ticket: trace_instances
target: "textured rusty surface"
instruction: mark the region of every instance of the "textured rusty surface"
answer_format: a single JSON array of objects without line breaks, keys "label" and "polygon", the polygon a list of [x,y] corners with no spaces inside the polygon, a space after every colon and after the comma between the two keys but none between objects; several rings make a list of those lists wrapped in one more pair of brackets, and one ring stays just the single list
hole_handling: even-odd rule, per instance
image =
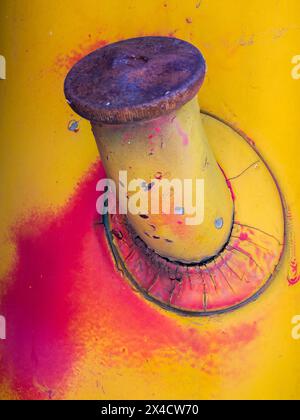
[{"label": "textured rusty surface", "polygon": [[65,94],[68,101],[73,110],[83,117],[95,122],[117,124],[154,118],[178,108],[190,100],[196,95],[204,80],[206,67],[204,58],[198,49],[192,45],[179,39],[164,37],[141,37],[118,42],[99,49],[85,57],[72,68],[65,81]]}]

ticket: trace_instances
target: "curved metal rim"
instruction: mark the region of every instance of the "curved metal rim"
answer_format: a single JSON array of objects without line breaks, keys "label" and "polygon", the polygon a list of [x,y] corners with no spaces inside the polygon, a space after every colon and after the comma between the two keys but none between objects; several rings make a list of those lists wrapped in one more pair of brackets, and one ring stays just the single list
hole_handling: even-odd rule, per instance
[{"label": "curved metal rim", "polygon": [[211,113],[202,110],[201,114],[208,116],[216,120],[229,127],[246,141],[249,146],[255,151],[268,170],[277,188],[280,198],[283,212],[284,234],[284,243],[282,251],[277,264],[270,276],[263,286],[254,294],[240,303],[227,308],[214,311],[190,311],[181,309],[165,304],[147,293],[136,281],[133,276],[128,270],[115,245],[113,240],[113,236],[110,230],[110,224],[109,217],[107,214],[103,216],[103,222],[109,245],[114,257],[117,266],[121,266],[123,272],[136,289],[145,299],[157,305],[163,309],[185,317],[206,317],[204,318],[230,313],[239,309],[255,301],[268,289],[274,278],[277,274],[282,263],[286,248],[287,234],[286,203],[278,182],[270,168],[250,138],[244,133],[229,123],[216,116]]}]

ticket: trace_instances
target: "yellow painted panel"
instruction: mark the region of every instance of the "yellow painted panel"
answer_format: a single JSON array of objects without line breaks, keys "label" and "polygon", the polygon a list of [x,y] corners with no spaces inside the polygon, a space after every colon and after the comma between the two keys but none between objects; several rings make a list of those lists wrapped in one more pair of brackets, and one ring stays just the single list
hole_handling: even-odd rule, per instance
[{"label": "yellow painted panel", "polygon": [[[7,317],[7,340],[0,341],[0,398],[146,398],[172,398],[193,399],[242,398],[299,399],[300,368],[299,364],[300,342],[292,338],[292,318],[300,312],[300,284],[289,286],[288,279],[291,258],[299,261],[300,224],[299,131],[299,108],[300,86],[292,61],[300,52],[300,4],[298,0],[185,0],[85,0],[66,0],[62,2],[38,0],[2,0],[0,14],[0,55],[6,58],[6,80],[0,80],[0,176],[1,299],[0,315],[14,314],[13,326],[19,331],[10,331],[10,318]],[[255,302],[236,312],[207,320],[183,318],[170,314],[140,300],[115,272],[106,278],[107,288],[97,287],[91,259],[97,260],[96,245],[90,233],[78,247],[83,249],[79,266],[75,265],[69,294],[77,306],[68,315],[67,335],[73,337],[71,367],[57,355],[61,368],[44,375],[48,356],[37,348],[36,377],[23,370],[14,357],[7,359],[6,349],[27,324],[22,321],[23,312],[12,309],[6,298],[7,293],[16,298],[16,308],[28,307],[22,296],[27,296],[21,285],[14,289],[19,273],[14,267],[29,256],[19,255],[20,244],[12,233],[22,224],[22,238],[38,238],[43,228],[31,214],[58,214],[64,209],[78,182],[99,157],[88,121],[80,120],[78,133],[68,130],[69,121],[77,119],[64,100],[63,83],[68,70],[81,56],[105,43],[139,35],[171,35],[190,41],[202,50],[208,65],[207,78],[199,96],[201,108],[216,115],[244,132],[253,140],[278,180],[289,209],[290,238],[287,244],[289,250],[271,287]],[[102,268],[111,260],[103,237],[100,247]],[[49,300],[54,303],[53,314],[63,305],[50,288]],[[128,307],[105,306],[112,296],[120,303],[128,299]],[[25,246],[25,251],[45,246],[38,240]],[[44,279],[57,268],[51,259],[48,272],[38,273]],[[66,335],[62,335],[48,342],[59,348]],[[21,279],[26,286],[32,271],[31,266]],[[47,327],[56,325],[51,318]],[[24,355],[31,348],[24,346]]]}]

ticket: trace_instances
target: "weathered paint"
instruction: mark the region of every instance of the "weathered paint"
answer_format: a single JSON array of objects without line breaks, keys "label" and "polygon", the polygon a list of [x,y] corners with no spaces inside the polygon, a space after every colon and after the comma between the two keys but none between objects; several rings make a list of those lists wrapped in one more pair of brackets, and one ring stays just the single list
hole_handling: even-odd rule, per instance
[{"label": "weathered paint", "polygon": [[[221,122],[205,115],[204,124],[212,141],[213,148],[224,174],[228,172],[235,198],[234,226],[230,233],[230,240],[218,254],[204,262],[192,265],[181,264],[161,258],[144,243],[134,229],[129,226],[124,216],[111,216],[111,222],[105,218],[108,239],[118,263],[128,278],[145,297],[166,309],[185,315],[206,316],[228,312],[254,301],[264,292],[274,278],[284,251],[285,241],[285,226],[284,205],[281,194],[274,177],[253,147],[239,134]],[[174,237],[165,238],[158,236],[158,224],[150,225],[151,216],[143,216],[144,236],[163,242],[170,246],[169,239]],[[231,168],[233,156],[238,156],[238,163],[242,169],[236,176]],[[216,219],[214,229],[220,229],[223,224],[223,219]],[[185,230],[183,225],[180,245],[184,251]],[[116,240],[110,235],[110,228],[120,233]],[[260,206],[262,194],[265,199],[264,207]],[[260,190],[256,188],[259,178]],[[257,215],[252,217],[254,207]],[[156,232],[153,237],[152,226]]]},{"label": "weathered paint", "polygon": [[[178,215],[174,210],[174,197],[171,195],[171,214],[163,214],[162,193],[159,194],[159,214],[153,214],[149,207],[149,216],[147,221],[138,215],[128,214],[128,219],[138,235],[153,249],[162,256],[174,260],[186,262],[199,262],[214,256],[222,249],[229,238],[233,222],[233,201],[224,176],[219,167],[209,146],[202,124],[198,102],[196,98],[177,111],[152,121],[141,122],[135,125],[131,124],[114,126],[93,124],[93,130],[106,172],[108,177],[114,179],[118,185],[119,170],[127,170],[128,182],[134,179],[143,179],[151,184],[157,173],[163,174],[168,172],[168,178],[160,177],[170,182],[176,179],[182,181],[182,186],[185,179],[193,179],[192,203],[196,203],[195,179],[204,180],[205,193],[204,198],[204,222],[200,224],[191,226],[186,223],[186,219],[195,215],[181,214],[182,218],[178,221]],[[150,236],[146,234],[149,223],[156,227],[156,237]],[[216,216],[223,217],[223,229],[216,229],[215,224]],[[148,188],[145,192],[146,198],[150,204],[151,200]],[[157,182],[155,187],[158,191],[160,187]],[[124,137],[131,140],[123,142]],[[151,141],[147,140],[151,132]],[[104,158],[109,155],[109,160]],[[170,242],[164,240],[169,238]]]},{"label": "weathered paint", "polygon": [[[296,103],[300,95],[300,82],[291,78],[291,58],[299,53],[299,21],[300,5],[298,0],[281,1],[267,0],[253,0],[238,8],[236,0],[218,1],[160,1],[102,0],[99,8],[99,0],[65,0],[58,8],[56,2],[48,2],[46,7],[41,7],[41,2],[3,0],[1,4],[0,27],[1,53],[7,60],[7,80],[0,80],[1,124],[1,251],[0,314],[5,315],[3,295],[11,302],[7,326],[8,341],[11,334],[21,336],[24,349],[0,340],[1,398],[126,398],[159,399],[178,398],[299,399],[299,343],[291,338],[291,319],[300,312],[300,282],[289,288],[287,279],[290,260],[288,254],[270,289],[255,302],[234,313],[200,321],[182,317],[160,310],[136,296],[115,271],[106,245],[101,246],[92,233],[92,217],[95,201],[91,198],[91,217],[80,209],[78,225],[88,223],[77,237],[74,229],[65,230],[71,211],[66,218],[62,216],[80,178],[98,155],[88,123],[82,122],[76,136],[67,129],[68,122],[76,117],[68,108],[61,93],[65,74],[79,58],[107,42],[148,34],[174,35],[192,42],[202,50],[208,62],[209,76],[201,92],[201,107],[232,123],[250,135],[276,175],[290,208],[294,235],[291,260],[300,261],[299,248],[300,233],[299,164],[299,118]],[[52,321],[51,335],[48,326],[42,346],[38,345],[40,371],[31,366],[32,327],[28,320],[22,323],[23,315],[30,312],[31,305],[21,284],[30,278],[23,258],[18,270],[23,272],[22,281],[14,273],[19,257],[20,237],[31,237],[31,261],[38,262],[42,245],[44,255],[50,252],[52,262],[69,249],[71,253],[54,264],[40,264],[47,276],[67,284],[63,291],[55,281],[43,318]],[[70,239],[52,252],[48,242],[47,226],[56,219],[55,247],[65,233]],[[36,290],[35,301],[47,301],[50,285],[48,281]],[[244,170],[233,159],[231,163],[233,178]],[[73,304],[69,315],[61,315],[62,301],[67,303],[65,311]],[[33,208],[38,215],[32,223],[25,223]],[[29,364],[31,375],[24,375],[21,367]],[[94,192],[98,175],[89,187]],[[60,315],[53,320],[56,304]],[[192,17],[192,25],[185,22],[185,17]],[[42,216],[51,210],[54,218]],[[58,318],[67,319],[60,328]],[[78,261],[78,271],[73,269],[74,261]],[[62,355],[60,364],[56,346]],[[15,229],[16,235],[10,236],[11,229]],[[64,267],[64,274],[60,275],[60,267]],[[44,240],[35,241],[44,234]],[[32,380],[34,372],[38,379]]]},{"label": "weathered paint", "polygon": [[[135,371],[143,364],[147,373],[147,363],[163,363],[167,353],[175,361],[185,360],[188,347],[189,357],[186,363],[191,367],[213,373],[218,369],[218,359],[238,346],[248,346],[258,334],[258,325],[252,321],[238,323],[225,329],[220,326],[213,330],[204,331],[193,325],[187,326],[175,319],[170,318],[133,292],[130,286],[115,268],[105,240],[104,227],[99,222],[94,205],[96,197],[95,186],[99,178],[105,176],[100,164],[95,164],[89,171],[66,206],[57,213],[35,214],[15,226],[13,233],[17,254],[16,262],[6,277],[1,280],[8,285],[1,303],[1,311],[6,315],[8,322],[8,335],[5,344],[0,343],[1,353],[0,382],[1,396],[8,388],[10,397],[21,399],[58,399],[76,396],[78,391],[85,398],[90,391],[84,391],[85,386],[91,387],[95,396],[106,399],[106,389],[121,373],[123,369]],[[217,348],[217,358],[212,357],[212,348]],[[86,372],[81,363],[89,365]],[[176,353],[172,354],[171,348],[177,348]]]}]

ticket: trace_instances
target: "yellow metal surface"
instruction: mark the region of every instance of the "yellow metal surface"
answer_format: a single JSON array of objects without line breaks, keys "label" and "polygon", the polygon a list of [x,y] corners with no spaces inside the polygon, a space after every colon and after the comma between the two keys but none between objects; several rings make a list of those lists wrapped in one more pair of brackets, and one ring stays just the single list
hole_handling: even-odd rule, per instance
[{"label": "yellow metal surface", "polygon": [[[295,56],[299,55],[300,35],[300,5],[298,0],[238,0],[197,0],[93,1],[66,0],[62,2],[47,1],[3,0],[1,4],[0,27],[0,54],[6,58],[6,80],[0,80],[1,204],[1,276],[8,272],[17,255],[14,242],[10,237],[10,230],[34,208],[40,212],[59,209],[68,199],[78,181],[98,155],[88,122],[80,121],[78,134],[68,130],[69,120],[76,119],[63,99],[63,80],[71,65],[84,54],[105,42],[141,35],[172,35],[190,41],[200,48],[208,62],[208,75],[199,99],[202,108],[222,118],[248,134],[254,141],[278,180],[290,210],[289,220],[294,242],[288,244],[293,256],[300,258],[296,245],[300,242],[299,216],[300,212],[298,161],[300,125],[297,107],[300,93],[300,82],[295,76]],[[105,360],[114,358],[108,355],[110,331],[102,331],[103,346],[95,339],[89,341],[87,331],[82,334],[86,338],[84,355],[76,361],[66,387],[58,396],[62,398],[225,398],[244,398],[299,399],[300,368],[299,364],[300,342],[292,338],[292,320],[300,311],[300,283],[288,287],[290,257],[288,253],[272,287],[256,302],[234,313],[204,321],[178,318],[174,315],[161,313],[186,333],[192,329],[203,346],[209,346],[203,357],[194,358],[188,335],[178,337],[179,341],[186,337],[187,341],[161,348],[143,357],[143,345],[156,338],[150,336],[131,354],[120,352],[117,364],[99,363],[100,353]],[[11,378],[7,375],[0,388],[0,397],[21,398],[11,384]],[[234,347],[227,345],[231,338],[230,330],[241,338]],[[247,323],[258,333],[249,341],[250,330],[242,327]],[[96,315],[88,313],[87,329],[96,321]],[[99,389],[96,383],[100,377],[103,388]],[[5,291],[7,285],[2,282],[0,291]]]}]

